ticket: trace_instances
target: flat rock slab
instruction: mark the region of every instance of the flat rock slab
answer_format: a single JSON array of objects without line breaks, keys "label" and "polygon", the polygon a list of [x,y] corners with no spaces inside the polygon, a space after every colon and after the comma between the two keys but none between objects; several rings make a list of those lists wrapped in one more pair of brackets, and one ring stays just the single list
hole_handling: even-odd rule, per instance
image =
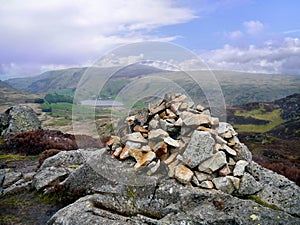
[{"label": "flat rock slab", "polygon": [[215,141],[212,137],[210,133],[206,131],[194,131],[190,141],[183,154],[182,153],[184,163],[187,165],[191,168],[193,168],[199,165],[199,164],[213,155]]}]

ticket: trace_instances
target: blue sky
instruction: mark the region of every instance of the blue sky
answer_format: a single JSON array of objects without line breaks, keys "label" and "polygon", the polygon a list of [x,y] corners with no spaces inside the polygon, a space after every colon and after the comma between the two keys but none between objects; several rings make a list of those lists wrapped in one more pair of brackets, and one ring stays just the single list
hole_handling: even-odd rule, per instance
[{"label": "blue sky", "polygon": [[151,0],[132,0],[128,1],[116,0],[103,1],[63,0],[42,1],[34,0],[23,1],[19,0],[4,1],[0,0],[0,80],[16,77],[31,76],[48,70],[90,65],[109,50],[121,45],[143,41],[156,41],[171,42],[193,51],[213,69],[237,70],[244,71],[289,74],[300,74],[300,15],[299,11],[300,1],[294,0],[283,1],[279,0],[193,0]]}]

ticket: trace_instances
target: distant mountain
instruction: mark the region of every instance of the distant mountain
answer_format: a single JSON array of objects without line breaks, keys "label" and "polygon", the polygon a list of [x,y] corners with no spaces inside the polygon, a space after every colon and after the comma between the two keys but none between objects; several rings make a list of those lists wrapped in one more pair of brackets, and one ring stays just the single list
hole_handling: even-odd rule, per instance
[{"label": "distant mountain", "polygon": [[109,75],[115,71],[118,70],[117,76],[113,76],[116,78],[132,78],[137,76],[144,75],[161,72],[162,70],[152,67],[144,65],[131,65],[127,67],[126,66],[126,70],[122,70],[122,68],[118,68],[114,67],[108,68],[93,67],[89,68],[86,67],[82,68],[74,68],[59,70],[45,72],[40,75],[34,77],[22,78],[16,78],[5,81],[8,84],[17,89],[27,91],[33,93],[39,93],[46,92],[50,90],[66,88],[76,88],[79,81],[84,73],[88,70],[92,76],[101,75]]},{"label": "distant mountain", "polygon": [[[107,78],[114,74],[109,83],[107,88],[104,92],[109,96],[116,96],[121,89],[135,79],[149,77],[152,79],[144,79],[138,83],[144,82],[139,88],[139,90],[133,90],[131,98],[136,97],[137,91],[147,93],[151,93],[152,84],[155,82],[161,83],[156,88],[166,90],[168,85],[173,91],[175,86],[180,88],[176,91],[182,92],[182,88],[194,99],[199,99],[201,104],[208,105],[207,95],[214,96],[220,86],[224,97],[226,105],[239,105],[251,102],[260,102],[273,101],[295,93],[300,93],[300,76],[251,73],[228,71],[171,71],[167,71],[144,65],[135,64],[127,67],[120,67],[100,68],[96,67],[88,68],[73,68],[53,71],[49,71],[35,77],[10,79],[5,82],[17,89],[33,93],[43,93],[51,90],[69,88],[76,88],[83,75],[88,72],[90,81],[92,81],[100,76]],[[98,86],[96,82],[89,82],[83,81],[90,84],[84,87],[89,90],[96,90]],[[212,72],[216,75],[212,77]],[[194,79],[198,79],[198,84]]]}]

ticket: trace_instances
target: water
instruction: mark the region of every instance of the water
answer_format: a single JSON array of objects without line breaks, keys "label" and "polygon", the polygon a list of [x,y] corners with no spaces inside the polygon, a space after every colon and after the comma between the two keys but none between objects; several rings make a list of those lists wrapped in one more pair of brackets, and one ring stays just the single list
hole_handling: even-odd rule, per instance
[{"label": "water", "polygon": [[83,105],[98,106],[102,107],[100,106],[112,106],[116,107],[123,106],[123,103],[112,100],[85,100],[81,101],[82,106]]}]

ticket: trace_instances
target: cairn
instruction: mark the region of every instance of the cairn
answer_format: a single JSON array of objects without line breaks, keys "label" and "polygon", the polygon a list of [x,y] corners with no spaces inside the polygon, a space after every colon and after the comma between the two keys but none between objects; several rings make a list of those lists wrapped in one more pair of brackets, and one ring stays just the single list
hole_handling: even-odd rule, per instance
[{"label": "cairn", "polygon": [[245,145],[240,142],[237,136],[238,134],[231,125],[225,122],[220,122],[218,118],[211,116],[209,109],[207,109],[200,105],[194,106],[194,104],[187,101],[187,96],[180,94],[166,94],[164,98],[155,105],[150,103],[145,116],[143,117],[138,114],[128,117],[125,122],[129,131],[124,137],[112,136],[106,144],[112,156],[121,160],[125,160],[130,157],[134,158],[136,162],[134,167],[137,172],[145,170],[148,176],[159,172],[161,168],[166,168],[168,176],[176,179],[183,184],[187,184],[191,183],[195,186],[202,188],[213,189],[214,188],[230,194],[238,194],[243,195],[255,193],[261,189],[260,185],[251,174],[251,163],[252,159],[251,154]]}]

